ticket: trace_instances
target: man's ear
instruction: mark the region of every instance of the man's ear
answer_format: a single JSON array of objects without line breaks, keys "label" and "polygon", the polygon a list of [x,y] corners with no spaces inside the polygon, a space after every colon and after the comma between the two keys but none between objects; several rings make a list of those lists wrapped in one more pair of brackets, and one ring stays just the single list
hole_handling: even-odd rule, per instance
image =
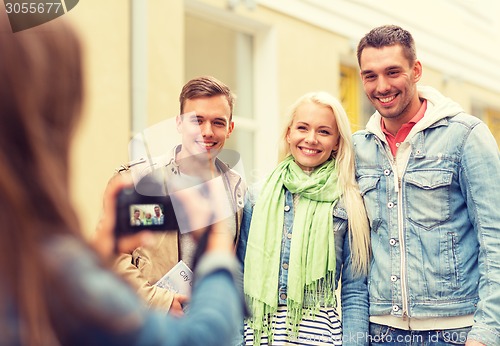
[{"label": "man's ear", "polygon": [[176,125],[178,133],[182,133],[182,124],[183,120],[182,115],[177,115],[176,118]]},{"label": "man's ear", "polygon": [[231,121],[228,128],[228,133],[226,134],[226,138],[229,138],[230,136],[230,135],[234,129],[234,123],[235,122]]},{"label": "man's ear", "polygon": [[418,60],[416,60],[413,67],[414,79],[414,83],[418,82],[420,79],[422,75],[422,65],[420,61]]}]

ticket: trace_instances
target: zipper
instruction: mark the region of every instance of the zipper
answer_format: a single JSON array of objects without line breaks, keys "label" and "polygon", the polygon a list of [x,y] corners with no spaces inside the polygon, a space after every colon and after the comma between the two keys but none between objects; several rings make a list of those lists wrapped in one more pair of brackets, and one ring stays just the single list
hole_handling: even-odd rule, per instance
[{"label": "zipper", "polygon": [[377,135],[378,145],[383,148],[390,163],[391,163],[394,176],[394,190],[397,195],[397,208],[398,218],[397,222],[398,226],[398,232],[400,251],[400,280],[401,284],[402,317],[405,322],[409,319],[408,310],[408,303],[406,263],[406,253],[405,249],[406,247],[404,233],[403,210],[402,181],[401,177],[405,172],[408,161],[408,156],[400,172],[396,158],[398,151],[394,157],[388,145],[384,146],[381,138],[384,138]]},{"label": "zipper", "polygon": [[392,170],[394,174],[394,190],[397,196],[398,227],[399,247],[399,252],[401,253],[400,262],[400,268],[399,279],[401,283],[401,301],[402,305],[401,308],[403,312],[403,320],[406,320],[408,317],[408,298],[406,280],[406,254],[405,250],[406,244],[404,235],[403,210],[403,194],[401,190],[401,178],[399,172],[398,165],[396,161],[396,157],[391,154],[392,158],[390,161],[392,165]]},{"label": "zipper", "polygon": [[403,213],[402,202],[403,200],[401,190],[401,178],[398,177],[397,187],[398,195],[398,231],[400,242],[400,272],[401,292],[403,320],[405,320],[408,316],[408,305],[407,288],[406,277],[407,279],[406,270],[406,254],[405,250],[406,246],[403,228],[404,225],[403,220]]},{"label": "zipper", "polygon": [[405,250],[406,246],[404,233],[403,210],[402,180],[400,175],[399,168],[397,162],[396,157],[393,157],[392,163],[393,167],[394,179],[394,188],[397,195],[397,202],[398,232],[400,251],[400,282],[401,288],[402,318],[406,321],[408,317],[408,303],[407,284],[406,277],[407,279],[406,266],[406,252]]}]

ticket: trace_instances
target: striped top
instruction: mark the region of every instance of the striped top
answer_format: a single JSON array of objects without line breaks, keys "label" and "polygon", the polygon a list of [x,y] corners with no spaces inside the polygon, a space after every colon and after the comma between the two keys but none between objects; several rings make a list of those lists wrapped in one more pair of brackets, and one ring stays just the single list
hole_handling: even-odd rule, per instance
[{"label": "striped top", "polygon": [[[314,318],[307,317],[303,317],[300,323],[298,335],[292,338],[286,328],[286,319],[287,309],[286,305],[280,305],[272,320],[273,340],[272,346],[293,345],[313,346],[328,345],[342,345],[342,333],[340,320],[334,307],[320,308]],[[254,345],[254,337],[253,330],[245,323],[244,334],[244,340],[246,346]],[[262,335],[261,340],[261,345],[266,346],[270,345],[267,336]]]}]

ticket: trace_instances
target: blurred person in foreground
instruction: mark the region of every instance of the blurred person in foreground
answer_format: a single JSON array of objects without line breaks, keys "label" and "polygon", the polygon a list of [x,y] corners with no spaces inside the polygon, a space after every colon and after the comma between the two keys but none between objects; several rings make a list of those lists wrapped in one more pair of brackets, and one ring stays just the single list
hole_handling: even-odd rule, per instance
[{"label": "blurred person in foreground", "polygon": [[373,258],[369,276],[371,345],[393,345],[395,340],[401,345],[500,345],[500,214],[497,208],[500,204],[498,189],[500,178],[500,163],[497,143],[486,125],[478,118],[468,114],[455,102],[428,86],[416,86],[422,75],[422,63],[417,59],[414,39],[409,32],[395,25],[376,27],[360,40],[357,51],[361,77],[366,95],[376,109],[365,129],[354,134],[357,179],[364,199],[371,226]]},{"label": "blurred person in foreground", "polygon": [[[71,201],[69,187],[69,159],[71,139],[79,120],[83,97],[83,89],[80,42],[76,34],[61,18],[21,32],[12,33],[6,13],[0,5],[0,119],[0,156],[3,166],[0,172],[0,283],[0,345],[190,345],[225,345],[230,343],[242,314],[241,304],[233,279],[233,268],[239,267],[232,253],[233,243],[219,223],[212,226],[205,253],[198,263],[189,317],[177,318],[149,310],[126,283],[109,269],[99,255],[109,258],[114,248],[115,196],[124,185],[121,177],[111,180],[105,196],[104,215],[94,241],[95,248],[90,247],[82,235]],[[186,196],[179,195],[181,202],[190,207],[186,212],[199,218],[212,218],[212,202],[199,197],[196,203],[187,203]],[[135,239],[128,238],[119,244],[120,251],[126,251],[141,244]],[[31,211],[29,219],[23,216],[27,209]]]}]

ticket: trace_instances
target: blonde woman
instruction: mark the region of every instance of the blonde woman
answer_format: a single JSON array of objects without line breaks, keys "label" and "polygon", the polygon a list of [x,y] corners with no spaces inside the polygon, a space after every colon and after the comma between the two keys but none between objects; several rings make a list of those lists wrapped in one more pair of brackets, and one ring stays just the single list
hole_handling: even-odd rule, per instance
[{"label": "blonde woman", "polygon": [[[365,209],[354,176],[354,155],[348,118],[339,101],[327,92],[313,92],[302,96],[291,106],[289,122],[284,129],[280,163],[265,181],[249,191],[244,212],[240,240],[238,246],[238,257],[244,265],[244,291],[252,316],[245,321],[244,345],[284,345],[290,342],[296,345],[336,345],[359,344],[367,343],[366,337],[368,329],[368,307],[366,278],[369,262],[369,229]],[[337,304],[335,291],[341,275],[343,279],[341,295],[344,336],[336,308]]]}]

